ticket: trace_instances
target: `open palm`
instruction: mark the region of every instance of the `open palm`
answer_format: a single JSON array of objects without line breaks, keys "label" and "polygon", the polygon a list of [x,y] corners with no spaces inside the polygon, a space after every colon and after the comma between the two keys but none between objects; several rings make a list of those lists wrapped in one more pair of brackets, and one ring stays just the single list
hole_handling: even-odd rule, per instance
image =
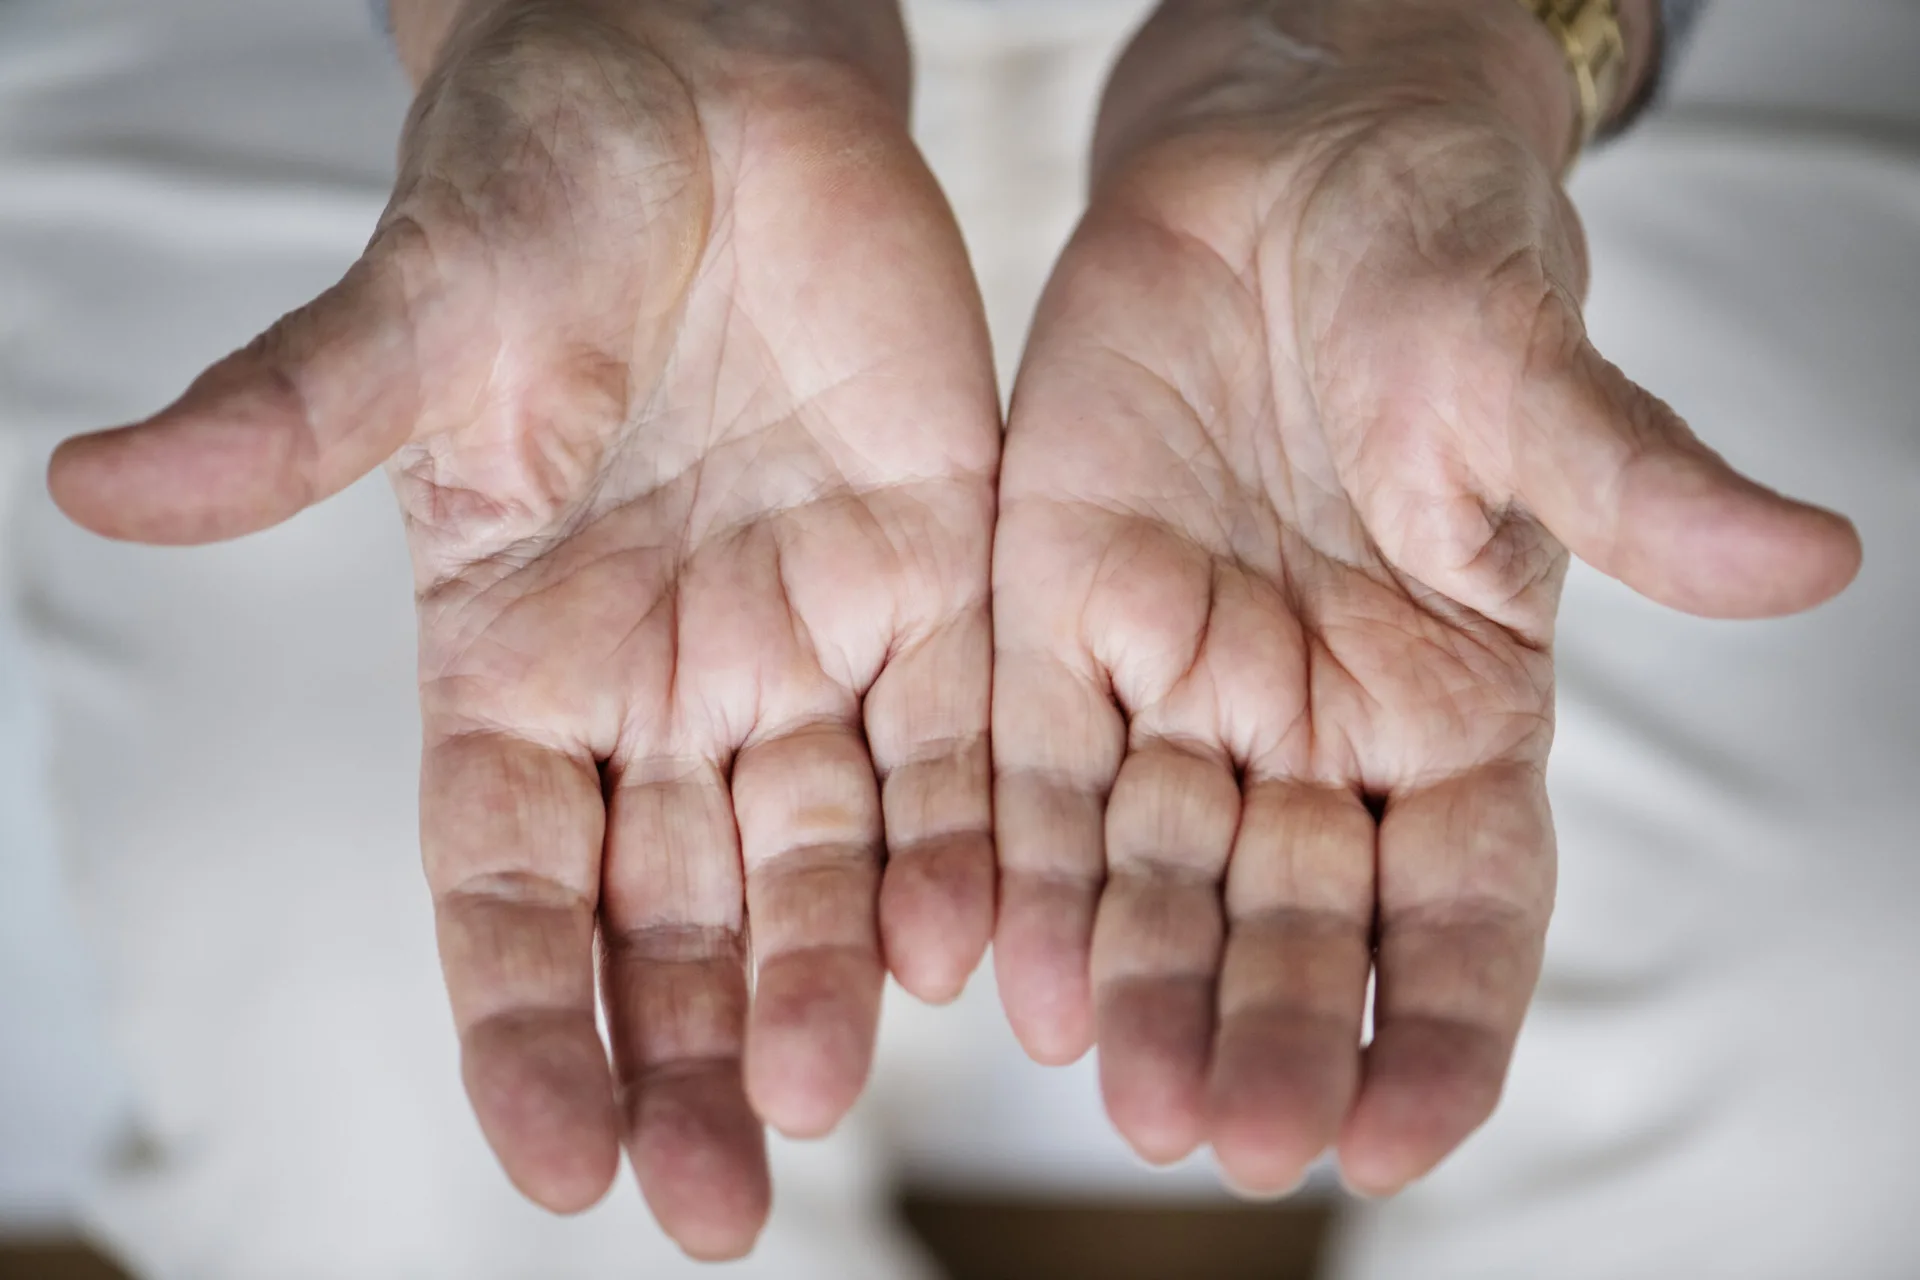
[{"label": "open palm", "polygon": [[[1175,1159],[1209,1139],[1231,1180],[1257,1192],[1286,1189],[1330,1143],[1356,1188],[1386,1193],[1433,1165],[1491,1110],[1536,976],[1553,895],[1553,840],[1542,776],[1552,730],[1552,631],[1567,548],[1657,600],[1699,613],[1743,617],[1802,609],[1839,590],[1858,563],[1850,526],[1742,480],[1587,345],[1578,309],[1586,271],[1579,226],[1552,173],[1488,112],[1390,103],[1174,129],[1109,169],[1048,290],[1013,400],[995,565],[997,820],[1004,882],[995,957],[1009,1017],[1036,1057],[1065,1061],[1097,1041],[1107,1109],[1148,1159]],[[1370,977],[1375,1030],[1361,1048]]]},{"label": "open palm", "polygon": [[[990,930],[987,573],[998,435],[992,373],[976,294],[951,217],[905,134],[898,92],[777,26],[769,38],[737,23],[718,43],[685,21],[581,4],[489,5],[454,30],[409,122],[398,191],[369,250],[339,286],[203,376],[179,403],[145,424],[68,443],[53,464],[55,495],[84,524],[119,537],[175,543],[231,536],[274,523],[388,461],[417,567],[424,722],[423,839],[468,1089],[487,1136],[522,1190],[555,1209],[584,1208],[610,1184],[623,1136],[655,1212],[690,1252],[729,1255],[749,1245],[768,1207],[762,1118],[795,1135],[824,1133],[850,1105],[867,1071],[886,966],[919,995],[951,997],[978,960]],[[597,936],[614,1069],[595,1029]]]}]

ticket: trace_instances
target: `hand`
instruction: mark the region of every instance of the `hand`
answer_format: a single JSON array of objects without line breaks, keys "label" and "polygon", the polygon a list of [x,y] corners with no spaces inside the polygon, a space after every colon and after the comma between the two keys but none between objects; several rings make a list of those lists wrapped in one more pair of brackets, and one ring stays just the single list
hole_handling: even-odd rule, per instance
[{"label": "hand", "polygon": [[[955,995],[985,948],[993,910],[986,724],[991,647],[986,594],[999,418],[983,318],[956,226],[904,131],[904,44],[893,12],[692,6],[513,0],[453,10],[405,136],[400,183],[370,248],[339,285],[203,375],[175,406],[142,424],[69,442],[53,461],[51,487],[66,512],[106,535],[152,542],[205,542],[272,525],[386,461],[404,512],[417,577],[425,744],[421,831],[468,1092],[491,1144],[523,1192],[557,1211],[585,1208],[614,1178],[622,1136],[655,1214],[691,1254],[720,1258],[749,1248],[768,1208],[762,1119],[795,1136],[825,1133],[850,1106],[868,1070],[885,969],[932,1000]],[[595,1031],[595,934],[614,1070]]]},{"label": "hand", "polygon": [[[1807,608],[1844,587],[1860,553],[1849,524],[1742,479],[1590,346],[1580,317],[1587,270],[1580,227],[1555,178],[1571,124],[1563,62],[1518,5],[1481,5],[1469,24],[1443,2],[1397,7],[1467,32],[1450,45],[1384,19],[1393,4],[1362,5],[1289,43],[1245,31],[1246,10],[1161,14],[1119,67],[1102,127],[1094,198],[1046,293],[1012,402],[996,553],[995,767],[1002,892],[995,953],[1003,999],[1021,1041],[1041,1061],[1069,1061],[1097,1041],[1106,1106],[1123,1135],[1150,1161],[1174,1160],[1209,1139],[1230,1181],[1256,1193],[1286,1190],[1331,1143],[1353,1188],[1384,1195],[1432,1167],[1492,1110],[1535,979],[1553,895],[1553,843],[1543,777],[1552,725],[1552,627],[1568,550],[1662,603],[1707,616],[1756,617]],[[1517,66],[1538,72],[1537,109],[1486,89]],[[1374,1035],[1361,1048],[1370,974]]]}]

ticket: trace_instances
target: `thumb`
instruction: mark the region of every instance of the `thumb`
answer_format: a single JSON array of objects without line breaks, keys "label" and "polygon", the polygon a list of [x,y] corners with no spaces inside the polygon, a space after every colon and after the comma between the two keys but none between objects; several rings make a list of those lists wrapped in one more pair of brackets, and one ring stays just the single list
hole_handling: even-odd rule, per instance
[{"label": "thumb", "polygon": [[77,523],[108,537],[159,544],[201,543],[245,534],[276,524],[348,485],[383,461],[406,439],[419,413],[419,381],[404,278],[392,235],[382,234],[340,283],[201,375],[176,403],[144,422],[66,440],[54,453],[47,480],[55,502]]},{"label": "thumb", "polygon": [[1570,364],[1522,391],[1513,461],[1518,496],[1573,554],[1656,602],[1703,617],[1770,618],[1809,609],[1839,593],[1858,572],[1862,553],[1858,534],[1845,516],[1787,498],[1741,475],[1700,441],[1670,408],[1636,385],[1583,341]]}]

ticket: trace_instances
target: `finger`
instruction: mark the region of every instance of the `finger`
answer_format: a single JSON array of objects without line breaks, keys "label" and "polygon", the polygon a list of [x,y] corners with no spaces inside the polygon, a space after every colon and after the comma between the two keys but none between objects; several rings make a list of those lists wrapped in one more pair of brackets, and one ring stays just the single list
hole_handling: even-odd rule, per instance
[{"label": "finger", "polygon": [[1361,1027],[1371,956],[1375,822],[1353,793],[1267,781],[1250,785],[1228,871],[1225,895],[1227,931],[1218,995],[1219,1027],[1209,1083],[1209,1129],[1214,1152],[1229,1183],[1254,1195],[1271,1195],[1297,1186],[1312,1161],[1333,1142],[1358,1086]]},{"label": "finger", "polygon": [[750,1249],[768,1214],[770,1190],[763,1128],[747,1103],[741,1067],[748,1002],[743,891],[738,844],[726,783],[719,769],[704,761],[637,760],[623,766],[611,794],[602,910],[608,1019],[626,1112],[628,1146],[639,1183],[662,1228],[695,1258],[736,1258]]},{"label": "finger", "polygon": [[734,764],[732,790],[747,875],[747,900],[757,978],[747,1044],[747,1091],[760,1117],[792,1137],[813,1137],[828,1133],[857,1098],[870,1068],[884,978],[877,919],[881,850],[881,816],[878,789],[866,747],[857,728],[826,722],[743,748]]},{"label": "finger", "polygon": [[411,224],[398,224],[382,234],[340,282],[307,306],[286,316],[250,345],[209,368],[175,404],[141,423],[71,439],[56,449],[49,470],[49,486],[58,505],[77,523],[109,537],[163,544],[203,543],[244,534],[278,523],[364,475],[393,453],[413,427],[420,408],[406,264],[422,256]]},{"label": "finger", "polygon": [[1388,1194],[1429,1170],[1492,1113],[1538,972],[1553,895],[1553,839],[1541,771],[1532,765],[1490,765],[1390,800],[1379,833],[1376,979],[1373,1040],[1365,1051],[1361,1091],[1339,1137],[1339,1159],[1348,1184],[1368,1194]]},{"label": "finger", "polygon": [[880,925],[887,964],[903,987],[921,999],[943,1003],[958,996],[983,955],[994,925],[994,859],[987,724],[990,705],[991,629],[984,603],[893,658],[867,695],[864,712],[873,763],[880,776],[887,858],[880,899]]},{"label": "finger", "polygon": [[1634,384],[1582,340],[1569,366],[1524,388],[1514,449],[1515,477],[1521,499],[1575,555],[1659,603],[1702,616],[1736,618],[1777,616],[1809,608],[1840,592],[1856,574],[1862,557],[1858,534],[1843,516],[1784,497],[1739,474],[1697,439],[1671,409]]},{"label": "finger", "polygon": [[1104,689],[1088,671],[1043,652],[1002,647],[996,655],[993,683],[994,812],[1001,887],[993,953],[999,992],[1011,1026],[1027,1053],[1042,1063],[1061,1064],[1080,1058],[1094,1041],[1090,960],[1095,912],[1105,875],[1104,831],[1106,796],[1118,771],[1125,733],[1124,720]]},{"label": "finger", "polygon": [[1108,873],[1095,924],[1091,959],[1101,1083],[1108,1113],[1123,1136],[1148,1161],[1166,1163],[1187,1155],[1204,1136],[1204,1089],[1214,1024],[1215,985],[1224,934],[1220,887],[1242,807],[1234,772],[1224,757],[1204,755],[1163,741],[1150,741],[1136,747],[1122,765],[1107,808],[1105,827]]},{"label": "finger", "polygon": [[465,1085],[483,1130],[511,1180],[526,1196],[557,1212],[578,1211],[600,1199],[618,1166],[618,1125],[607,1059],[595,1027],[592,947],[604,813],[595,763],[501,734],[433,734],[430,728],[422,782],[422,839],[442,962],[460,1042]]}]

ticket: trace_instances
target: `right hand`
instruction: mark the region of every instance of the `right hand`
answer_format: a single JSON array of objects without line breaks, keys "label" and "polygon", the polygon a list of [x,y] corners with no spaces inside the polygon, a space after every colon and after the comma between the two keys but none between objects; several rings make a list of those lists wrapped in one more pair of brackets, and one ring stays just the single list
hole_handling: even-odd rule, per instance
[{"label": "right hand", "polygon": [[[991,649],[986,596],[999,420],[983,316],[955,223],[905,132],[905,47],[895,12],[854,12],[868,0],[639,6],[608,0],[477,0],[445,7],[403,146],[400,182],[370,247],[340,284],[216,366],[154,419],[63,445],[49,480],[67,513],[105,535],[154,543],[206,542],[270,526],[388,462],[416,566],[425,736],[421,832],[467,1088],[488,1140],[521,1190],[556,1211],[586,1208],[611,1185],[623,1140],[659,1221],[691,1254],[722,1258],[749,1249],[769,1207],[762,1119],[796,1136],[825,1133],[852,1103],[868,1071],[885,969],[923,998],[954,996],[984,951],[993,912],[986,722]],[[596,1032],[596,937],[614,1068]]]}]

